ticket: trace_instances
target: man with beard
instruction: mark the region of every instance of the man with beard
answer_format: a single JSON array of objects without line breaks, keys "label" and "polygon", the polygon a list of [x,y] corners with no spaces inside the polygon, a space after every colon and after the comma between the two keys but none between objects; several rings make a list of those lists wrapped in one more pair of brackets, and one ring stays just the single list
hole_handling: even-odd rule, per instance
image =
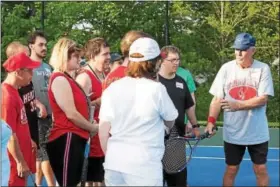
[{"label": "man with beard", "polygon": [[55,186],[54,174],[50,165],[48,157],[46,150],[47,134],[51,126],[52,122],[52,113],[49,102],[48,97],[48,84],[52,69],[49,65],[43,62],[43,60],[46,56],[47,48],[47,41],[45,36],[43,32],[39,31],[34,31],[36,32],[32,33],[28,39],[28,46],[30,50],[31,54],[30,56],[32,60],[41,62],[41,65],[33,71],[33,76],[32,80],[35,92],[36,98],[46,107],[38,111],[38,115],[39,119],[38,118],[39,134],[39,145],[40,149],[38,151],[36,167],[36,184],[39,185],[41,184],[43,175],[44,175],[47,182],[48,186]]}]

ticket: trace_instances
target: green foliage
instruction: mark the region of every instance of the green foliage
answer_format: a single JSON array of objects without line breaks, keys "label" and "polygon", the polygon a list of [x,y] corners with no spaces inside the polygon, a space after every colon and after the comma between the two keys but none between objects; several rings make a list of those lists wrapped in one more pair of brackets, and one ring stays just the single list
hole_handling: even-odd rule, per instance
[{"label": "green foliage", "polygon": [[[190,70],[194,77],[201,75],[207,77],[207,82],[200,85],[196,91],[198,120],[206,120],[207,115],[210,102],[212,98],[208,91],[215,76],[222,64],[230,60],[234,59],[234,51],[230,48],[237,33],[244,32],[250,32],[257,38],[255,58],[270,65],[279,55],[279,2],[256,2],[234,1],[207,1],[203,2],[199,1],[171,1],[169,9],[169,30],[171,43],[179,47],[181,51],[182,65]],[[67,2],[45,1],[45,13],[44,26],[48,39],[48,59],[51,53],[51,49],[55,43],[60,37],[65,36],[69,37],[83,45],[88,40],[92,38],[101,36],[107,39],[111,46],[111,51],[119,51],[119,44],[121,39],[126,32],[133,29],[137,30],[141,30],[150,34],[159,42],[160,46],[165,45],[165,14],[166,2],[162,1],[103,1]],[[20,41],[26,44],[26,39],[29,33],[41,27],[42,2],[37,1],[33,2],[12,2],[4,1],[1,7],[2,34],[1,39],[1,60],[2,64],[6,60],[5,51],[7,44],[13,41]],[[279,105],[280,100],[279,91],[279,76],[277,68],[271,66],[274,84],[275,96],[269,100],[267,113],[269,121],[280,122]]]}]

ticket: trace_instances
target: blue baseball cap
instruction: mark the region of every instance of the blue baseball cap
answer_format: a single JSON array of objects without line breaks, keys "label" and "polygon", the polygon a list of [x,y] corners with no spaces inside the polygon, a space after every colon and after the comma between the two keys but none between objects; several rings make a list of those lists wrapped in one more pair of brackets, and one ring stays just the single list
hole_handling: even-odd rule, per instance
[{"label": "blue baseball cap", "polygon": [[122,59],[122,57],[119,53],[115,52],[111,52],[110,55],[111,56],[110,63],[114,63],[114,62]]},{"label": "blue baseball cap", "polygon": [[235,39],[234,43],[235,44],[231,47],[239,50],[246,50],[251,47],[254,46],[255,46],[256,40],[253,36],[248,33],[241,33],[237,35]]}]

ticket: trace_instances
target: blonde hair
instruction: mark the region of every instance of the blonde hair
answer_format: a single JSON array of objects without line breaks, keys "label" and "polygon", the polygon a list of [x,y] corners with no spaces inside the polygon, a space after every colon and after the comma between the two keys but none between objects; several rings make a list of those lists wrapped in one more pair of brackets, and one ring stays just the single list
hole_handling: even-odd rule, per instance
[{"label": "blonde hair", "polygon": [[122,54],[124,57],[128,57],[129,53],[129,49],[132,43],[137,39],[142,37],[146,37],[153,38],[150,35],[142,31],[132,30],[128,32],[127,32],[122,39],[120,45],[121,50]]},{"label": "blonde hair", "polygon": [[11,57],[12,56],[22,52],[26,52],[29,57],[29,48],[21,43],[17,41],[13,41],[15,42],[11,42],[10,45],[9,43],[6,49],[6,54],[7,58]]},{"label": "blonde hair", "polygon": [[54,68],[54,72],[55,71],[65,72],[67,70],[68,66],[68,61],[70,58],[72,53],[79,53],[80,51],[80,50],[77,45],[77,43],[72,40],[65,37],[64,37],[60,39],[59,39],[57,43],[54,45],[51,56],[49,62],[49,64]]}]

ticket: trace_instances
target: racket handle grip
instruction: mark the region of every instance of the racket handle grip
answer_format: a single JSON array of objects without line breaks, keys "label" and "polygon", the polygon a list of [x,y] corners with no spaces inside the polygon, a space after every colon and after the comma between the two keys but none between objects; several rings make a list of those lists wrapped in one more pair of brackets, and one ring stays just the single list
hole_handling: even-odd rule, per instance
[{"label": "racket handle grip", "polygon": [[90,117],[90,122],[93,123],[94,122],[94,118],[95,106],[91,105],[90,108],[90,115],[89,119]]},{"label": "racket handle grip", "polygon": [[[202,137],[199,138],[203,139],[208,138],[210,135],[208,131],[204,134],[200,136]],[[212,130],[213,131],[218,131],[218,128],[217,127],[213,127]]]}]

